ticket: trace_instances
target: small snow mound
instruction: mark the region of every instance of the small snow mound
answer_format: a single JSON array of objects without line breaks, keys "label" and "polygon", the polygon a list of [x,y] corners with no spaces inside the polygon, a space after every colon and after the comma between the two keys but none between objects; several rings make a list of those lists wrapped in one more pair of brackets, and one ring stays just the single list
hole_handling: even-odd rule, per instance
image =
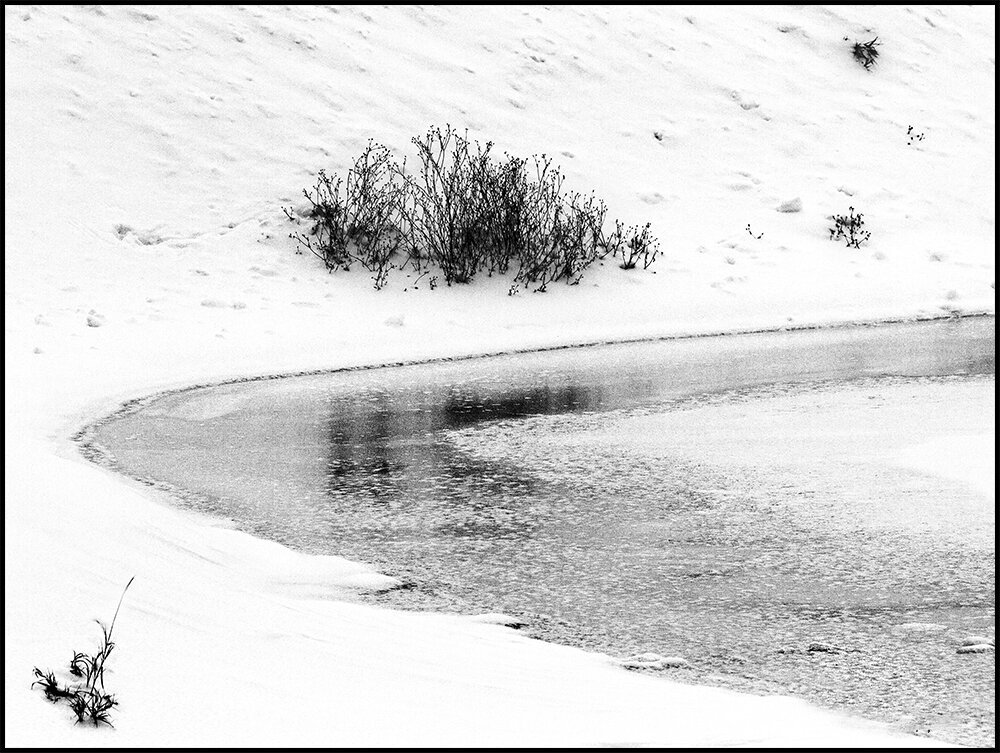
[{"label": "small snow mound", "polygon": [[689,662],[684,658],[675,656],[663,656],[653,653],[642,653],[630,657],[621,661],[621,665],[626,668],[633,669],[658,669],[686,667],[690,666]]},{"label": "small snow mound", "polygon": [[976,654],[995,653],[995,646],[991,644],[979,644],[975,645],[962,646],[957,649],[957,654]]},{"label": "small snow mound", "polygon": [[783,202],[778,206],[777,211],[783,213],[796,213],[802,211],[802,200],[798,197],[793,198],[793,199]]},{"label": "small snow mound", "polygon": [[525,621],[513,616],[501,613],[485,613],[487,614],[471,615],[466,617],[470,621],[485,624],[498,625],[515,629],[519,629],[527,624]]},{"label": "small snow mound", "polygon": [[249,267],[249,271],[262,276],[269,277],[276,277],[279,273],[273,269],[256,266]]},{"label": "small snow mound", "polygon": [[102,326],[105,322],[105,317],[94,310],[91,310],[88,314],[86,320],[87,326],[96,328]]},{"label": "small snow mound", "polygon": [[814,642],[809,644],[807,651],[811,653],[826,653],[837,654],[844,653],[847,649],[830,644],[818,642]]},{"label": "small snow mound", "polygon": [[751,110],[760,107],[759,103],[752,99],[746,98],[738,91],[732,91],[730,94],[731,98],[744,110]]},{"label": "small snow mound", "polygon": [[404,326],[404,318],[402,314],[391,316],[384,320],[384,325],[392,327],[400,327]]},{"label": "small snow mound", "polygon": [[966,638],[962,641],[962,646],[990,645],[995,646],[995,639],[979,635],[973,635]]},{"label": "small snow mound", "polygon": [[137,242],[141,245],[157,245],[163,242],[163,238],[157,234],[152,232],[144,232],[136,235]]}]

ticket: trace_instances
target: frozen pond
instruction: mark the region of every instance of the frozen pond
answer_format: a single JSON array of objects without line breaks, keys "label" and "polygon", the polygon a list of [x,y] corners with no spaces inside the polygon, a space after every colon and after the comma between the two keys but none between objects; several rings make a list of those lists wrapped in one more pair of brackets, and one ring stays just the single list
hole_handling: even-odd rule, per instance
[{"label": "frozen pond", "polygon": [[410,586],[372,598],[391,607],[516,614],[532,635],[621,656],[648,651],[685,657],[692,666],[662,672],[671,679],[758,692],[792,694],[949,741],[992,746],[995,736],[995,668],[993,655],[956,655],[959,639],[995,631],[995,519],[993,491],[922,471],[902,461],[909,447],[995,436],[995,335],[993,317],[954,321],[630,344],[247,383],[175,393],[101,427],[96,438],[124,471],[186,490],[186,503],[235,520],[241,528],[309,552],[336,554],[375,565]]}]

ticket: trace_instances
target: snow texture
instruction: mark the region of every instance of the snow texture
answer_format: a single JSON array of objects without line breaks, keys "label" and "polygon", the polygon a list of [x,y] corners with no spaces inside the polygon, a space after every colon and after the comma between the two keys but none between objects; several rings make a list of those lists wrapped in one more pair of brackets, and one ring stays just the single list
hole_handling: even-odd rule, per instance
[{"label": "snow texture", "polygon": [[[309,557],[241,533],[84,461],[70,439],[83,424],[153,391],[235,377],[618,339],[994,311],[995,177],[995,11],[991,7],[467,7],[5,7],[5,744],[10,746],[255,745],[917,745],[925,742],[784,698],[748,696],[625,672],[615,659],[526,639],[513,630],[458,616],[393,612],[358,603],[356,594],[394,585],[369,568],[334,557]],[[281,206],[295,206],[318,168],[342,172],[371,136],[403,153],[411,136],[447,122],[516,155],[552,154],[573,189],[594,190],[626,222],[651,223],[665,253],[652,274],[606,266],[590,271],[579,286],[508,297],[504,279],[438,290],[409,289],[399,274],[379,293],[362,272],[327,274],[316,259],[295,253]],[[116,629],[107,682],[120,699],[115,730],[73,727],[68,711],[29,689],[32,666],[54,667],[98,641],[93,618],[109,619],[123,586],[134,575]],[[829,218],[852,205],[865,214],[872,242],[858,250],[828,241]],[[877,34],[883,42],[877,67],[862,69],[843,40]],[[952,474],[927,448],[898,459]],[[801,212],[774,211],[788,197],[801,198]],[[908,125],[927,136],[908,144]]]}]

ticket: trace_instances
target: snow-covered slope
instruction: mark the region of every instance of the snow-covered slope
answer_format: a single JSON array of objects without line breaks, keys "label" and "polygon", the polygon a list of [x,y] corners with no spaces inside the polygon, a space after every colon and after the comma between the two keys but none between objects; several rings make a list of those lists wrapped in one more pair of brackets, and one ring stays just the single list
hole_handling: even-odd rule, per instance
[{"label": "snow-covered slope", "polygon": [[[208,379],[605,339],[994,310],[995,179],[994,8],[342,8],[5,7],[5,11],[5,727],[7,745],[81,744],[297,743],[910,743],[783,699],[755,699],[635,677],[581,652],[524,641],[504,628],[431,615],[396,614],[330,598],[379,579],[342,560],[316,561],[214,526],[81,461],[68,439],[81,424],[130,397]],[[376,293],[362,273],[329,276],[315,259],[294,254],[280,206],[294,201],[318,168],[344,169],[370,136],[406,153],[409,137],[446,121],[515,154],[553,154],[573,188],[594,189],[623,220],[652,223],[665,253],[654,274],[596,268],[579,287],[508,297],[502,280],[437,291],[407,289],[401,276]],[[122,697],[116,733],[71,729],[65,713],[28,690],[32,665],[54,666],[96,638],[87,619],[110,616],[123,583],[137,575],[119,622],[112,688]],[[863,211],[873,238],[861,251],[828,241],[829,215]],[[877,35],[883,43],[878,66],[867,72],[850,57],[849,43]],[[801,212],[776,211],[798,197]]]}]

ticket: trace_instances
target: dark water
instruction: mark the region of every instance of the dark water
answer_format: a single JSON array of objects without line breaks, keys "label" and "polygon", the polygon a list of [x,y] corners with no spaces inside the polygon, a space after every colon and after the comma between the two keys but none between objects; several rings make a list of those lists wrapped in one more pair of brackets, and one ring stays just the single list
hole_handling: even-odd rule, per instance
[{"label": "dark water", "polygon": [[[126,471],[199,493],[189,503],[233,519],[240,527],[305,551],[368,561],[411,587],[372,598],[395,607],[506,612],[524,618],[532,635],[622,656],[648,651],[686,657],[691,667],[664,672],[672,679],[759,692],[793,694],[950,741],[992,746],[995,736],[995,668],[993,655],[957,656],[957,642],[969,634],[995,635],[995,518],[992,492],[912,469],[899,459],[905,448],[945,437],[966,448],[969,437],[994,437],[995,334],[993,318],[625,345],[224,386],[171,395],[102,428],[97,438]],[[838,653],[807,650],[816,641],[838,647]]]}]

